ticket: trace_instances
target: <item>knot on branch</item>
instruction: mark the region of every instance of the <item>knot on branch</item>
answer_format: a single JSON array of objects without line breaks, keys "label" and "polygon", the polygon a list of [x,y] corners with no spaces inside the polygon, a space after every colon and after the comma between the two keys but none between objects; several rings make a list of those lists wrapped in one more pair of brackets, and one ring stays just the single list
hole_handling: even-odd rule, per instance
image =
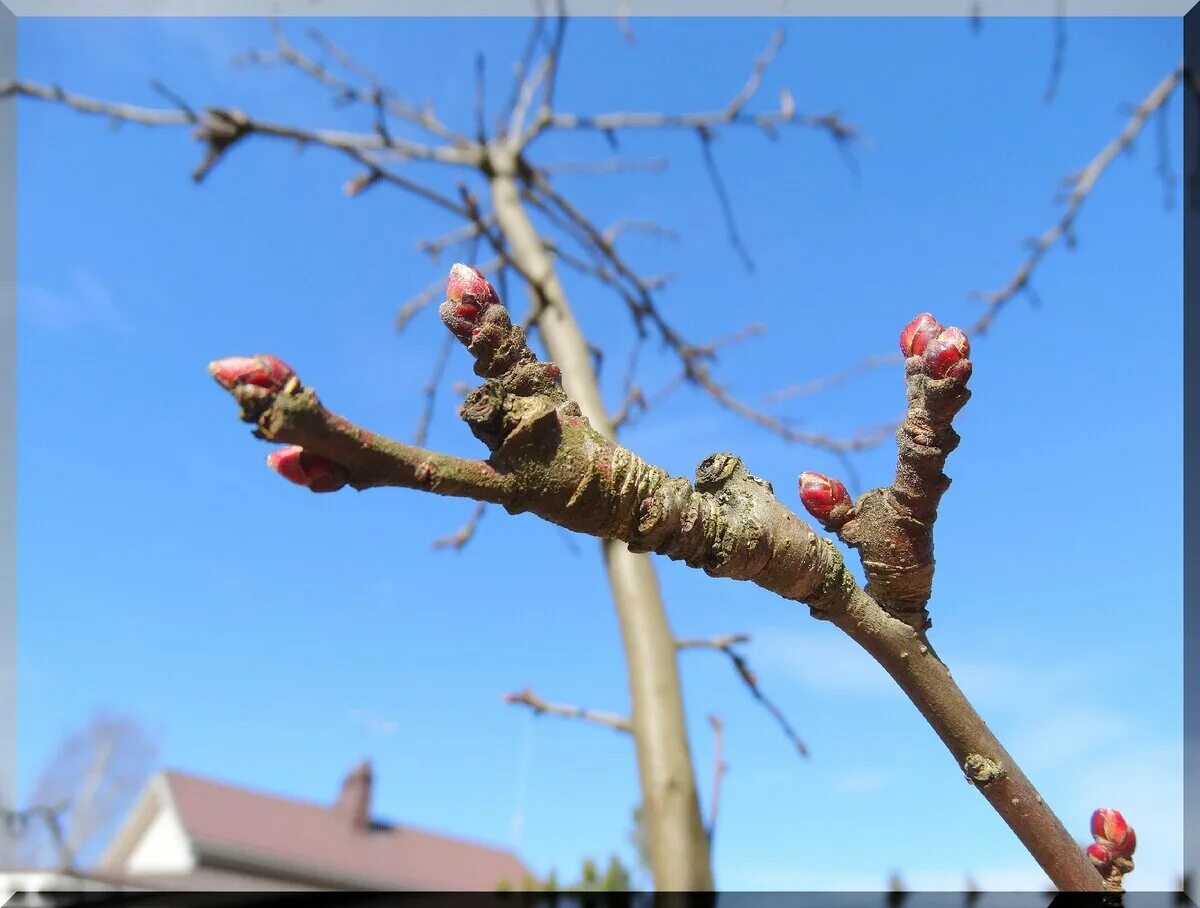
[{"label": "knot on branch", "polygon": [[1002,780],[1008,776],[1000,763],[980,754],[972,753],[967,756],[964,762],[963,767],[968,782],[980,788],[984,787],[994,781]]},{"label": "knot on branch", "polygon": [[253,130],[253,124],[244,112],[233,109],[211,108],[205,111],[193,136],[207,147],[205,158],[193,174],[194,181],[200,183],[221,157],[233,146]]}]

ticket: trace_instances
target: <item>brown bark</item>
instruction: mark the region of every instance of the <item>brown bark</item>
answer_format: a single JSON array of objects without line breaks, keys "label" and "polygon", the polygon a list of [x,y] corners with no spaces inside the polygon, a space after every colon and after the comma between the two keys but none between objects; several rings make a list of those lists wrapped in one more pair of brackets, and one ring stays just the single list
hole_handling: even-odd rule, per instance
[{"label": "brown bark", "polygon": [[[701,815],[687,733],[675,645],[654,567],[647,556],[632,553],[616,540],[603,539],[601,545],[625,653],[631,701],[631,715],[655,886],[659,890],[707,890],[713,887],[708,840]],[[515,160],[501,151],[493,151],[492,200],[499,228],[509,245],[510,255],[533,280],[528,287],[539,312],[538,329],[554,362],[562,369],[563,385],[595,430],[614,442],[618,433],[603,403],[588,346],[570,308],[545,245],[524,210],[514,176]]]},{"label": "brown bark", "polygon": [[[314,394],[293,377],[280,393],[244,384],[233,389],[248,421],[256,422],[263,438],[299,444],[311,453],[337,461],[354,487],[389,484],[502,503],[511,513],[529,511],[570,530],[627,543],[631,551],[653,551],[703,569],[712,576],[748,580],[787,599],[808,604],[814,617],[832,622],[859,643],[888,671],[942,740],[961,769],[1022,841],[1059,889],[1104,892],[1104,883],[1081,849],[981,719],[928,644],[923,631],[892,616],[858,585],[835,547],[776,499],[769,483],[749,473],[736,455],[715,453],[699,465],[694,483],[668,474],[597,432],[562,388],[557,366],[538,362],[500,304],[485,309],[467,345],[485,382],[465,399],[461,413],[475,435],[493,451],[487,462],[448,457],[384,440],[327,411]],[[694,777],[688,793],[678,788],[677,764],[660,763],[663,737],[650,737],[644,746],[650,753],[642,765],[643,778],[667,784],[666,800],[646,802],[662,819],[663,804],[696,804]],[[674,864],[672,848],[687,849],[692,843],[671,836],[679,830],[665,823],[653,851],[659,888],[703,888]],[[652,651],[639,636],[629,648],[635,653]],[[674,658],[655,663],[675,676]],[[634,714],[635,737],[647,713]],[[655,705],[672,702],[658,693]],[[648,609],[629,609],[642,617]]]}]

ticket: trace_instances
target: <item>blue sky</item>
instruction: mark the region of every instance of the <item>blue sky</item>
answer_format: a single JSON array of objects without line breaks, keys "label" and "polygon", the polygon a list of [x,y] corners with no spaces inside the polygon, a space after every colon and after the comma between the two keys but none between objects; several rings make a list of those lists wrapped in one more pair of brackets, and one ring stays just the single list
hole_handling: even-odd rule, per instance
[{"label": "blue sky", "polygon": [[[313,496],[270,475],[256,442],[203,369],[217,355],[271,351],[289,360],[332,407],[378,430],[409,438],[443,330],[427,312],[399,337],[390,328],[396,307],[446,271],[415,246],[455,224],[422,202],[384,188],[347,200],[339,187],[356,172],[335,154],[252,140],[220,164],[201,189],[189,181],[200,151],[183,131],[122,127],[25,101],[19,108],[19,781],[26,792],[59,739],[101,706],[138,715],[159,736],[163,765],[307,799],[331,800],[343,773],[363,755],[375,759],[381,816],[514,846],[537,871],[573,872],[584,855],[623,854],[637,793],[631,743],[603,729],[533,717],[501,704],[501,693],[529,685],[548,698],[613,711],[629,707],[619,642],[595,544],[525,516],[489,512],[464,553],[431,552],[429,540],[460,525],[471,504],[394,490]],[[1140,832],[1133,888],[1168,887],[1181,866],[1181,206],[1165,207],[1152,123],[1131,154],[1116,160],[1080,215],[1077,249],[1052,251],[1035,277],[1040,306],[1018,298],[974,351],[976,369],[938,525],[933,641],[990,724],[1081,841],[1092,808],[1118,806]],[[865,134],[850,169],[825,135],[792,129],[774,143],[751,131],[728,131],[713,145],[758,270],[747,273],[731,250],[692,135],[628,136],[628,156],[670,156],[667,172],[561,177],[560,186],[598,223],[651,218],[683,233],[677,243],[632,238],[629,253],[647,272],[676,271],[661,305],[697,341],[758,321],[768,333],[723,354],[718,373],[747,400],[894,348],[899,328],[921,310],[964,325],[979,311],[967,292],[1002,286],[1025,253],[1021,242],[1053,223],[1058,180],[1089,161],[1181,54],[1180,23],[1172,20],[1070,20],[1063,78],[1052,104],[1042,100],[1054,39],[1048,20],[988,20],[978,35],[962,20],[791,20],[785,47],[763,86],[763,105],[789,86],[801,110],[838,110]],[[964,781],[939,742],[871,660],[792,602],[658,561],[673,626],[680,636],[749,632],[751,663],[813,750],[802,762],[716,654],[686,653],[680,664],[703,799],[713,761],[706,714],[724,717],[728,766],[714,860],[722,888],[877,888],[898,868],[913,887],[1040,887],[1043,877],[1009,831]],[[232,68],[230,57],[273,40],[262,20],[21,20],[19,72],[85,93],[156,105],[151,77],[191,100],[315,126],[370,128],[367,113],[334,109],[320,90],[286,71]],[[771,33],[769,20],[635,20],[635,45],[608,18],[571,22],[558,100],[565,110],[710,109],[727,103]],[[328,21],[321,28],[415,100],[429,98],[446,120],[470,129],[473,53],[487,49],[489,103],[499,105],[526,31],[522,20]],[[712,451],[734,449],[792,505],[800,470],[843,471],[826,453],[787,445],[685,390],[627,430],[627,445],[682,475]],[[806,427],[844,434],[902,413],[903,381],[894,368],[787,408]],[[569,271],[562,275],[585,330],[610,353],[602,379],[615,405],[631,333],[618,300]],[[429,444],[468,456],[480,453],[444,390]],[[537,147],[542,162],[608,158],[599,136],[550,138]],[[891,442],[854,461],[866,485],[886,482],[895,456]],[[672,376],[670,360],[648,347],[641,376],[652,389]],[[1180,168],[1180,97],[1172,98],[1165,121],[1172,167]],[[467,356],[455,348],[447,381],[472,379]],[[419,172],[452,189],[448,174]]]}]

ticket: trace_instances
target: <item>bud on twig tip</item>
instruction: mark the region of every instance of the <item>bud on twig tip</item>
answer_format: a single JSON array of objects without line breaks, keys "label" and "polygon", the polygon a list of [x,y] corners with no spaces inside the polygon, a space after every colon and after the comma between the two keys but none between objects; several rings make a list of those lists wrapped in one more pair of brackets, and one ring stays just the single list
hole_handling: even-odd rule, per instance
[{"label": "bud on twig tip", "polygon": [[923,353],[928,343],[942,331],[942,327],[931,313],[925,312],[917,316],[908,323],[902,331],[900,337],[900,347],[905,356],[918,356]]},{"label": "bud on twig tip", "polygon": [[447,327],[464,343],[469,344],[477,330],[479,321],[485,310],[492,305],[499,303],[499,298],[494,289],[481,272],[462,263],[456,263],[451,268],[447,286],[447,299],[439,311]]},{"label": "bud on twig tip", "polygon": [[969,360],[970,348],[969,340],[961,330],[955,327],[945,329],[928,342],[923,354],[927,374],[934,379],[948,378],[965,380],[970,375],[972,367]]},{"label": "bud on twig tip", "polygon": [[247,384],[263,388],[276,393],[282,391],[288,382],[295,374],[293,369],[279,358],[269,354],[259,354],[251,357],[239,356],[230,356],[209,363],[208,370],[215,380],[227,390],[233,391],[237,386]]},{"label": "bud on twig tip", "polygon": [[799,478],[799,491],[802,502],[809,513],[823,523],[841,522],[848,516],[853,506],[849,495],[843,484],[836,479],[813,472],[803,472]]}]

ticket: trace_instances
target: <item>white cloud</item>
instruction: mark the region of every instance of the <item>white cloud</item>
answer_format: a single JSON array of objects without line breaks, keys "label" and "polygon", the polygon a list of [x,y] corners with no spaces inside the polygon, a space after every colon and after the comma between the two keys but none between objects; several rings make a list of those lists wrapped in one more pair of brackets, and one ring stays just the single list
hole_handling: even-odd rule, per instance
[{"label": "white cloud", "polygon": [[826,633],[775,629],[756,632],[754,657],[762,672],[787,678],[812,691],[845,695],[893,697],[900,696],[894,684],[880,666],[859,647],[834,629],[830,627]]},{"label": "white cloud", "polygon": [[872,795],[885,790],[894,782],[894,774],[882,768],[864,768],[851,770],[841,774],[832,781],[832,789],[837,793],[845,795],[858,797]]},{"label": "white cloud", "polygon": [[92,273],[78,267],[71,270],[67,288],[60,290],[54,290],[38,285],[26,285],[21,288],[18,295],[18,313],[40,327],[52,331],[64,332],[98,327],[123,335],[131,334],[134,326],[127,316],[118,306],[112,294]]}]

